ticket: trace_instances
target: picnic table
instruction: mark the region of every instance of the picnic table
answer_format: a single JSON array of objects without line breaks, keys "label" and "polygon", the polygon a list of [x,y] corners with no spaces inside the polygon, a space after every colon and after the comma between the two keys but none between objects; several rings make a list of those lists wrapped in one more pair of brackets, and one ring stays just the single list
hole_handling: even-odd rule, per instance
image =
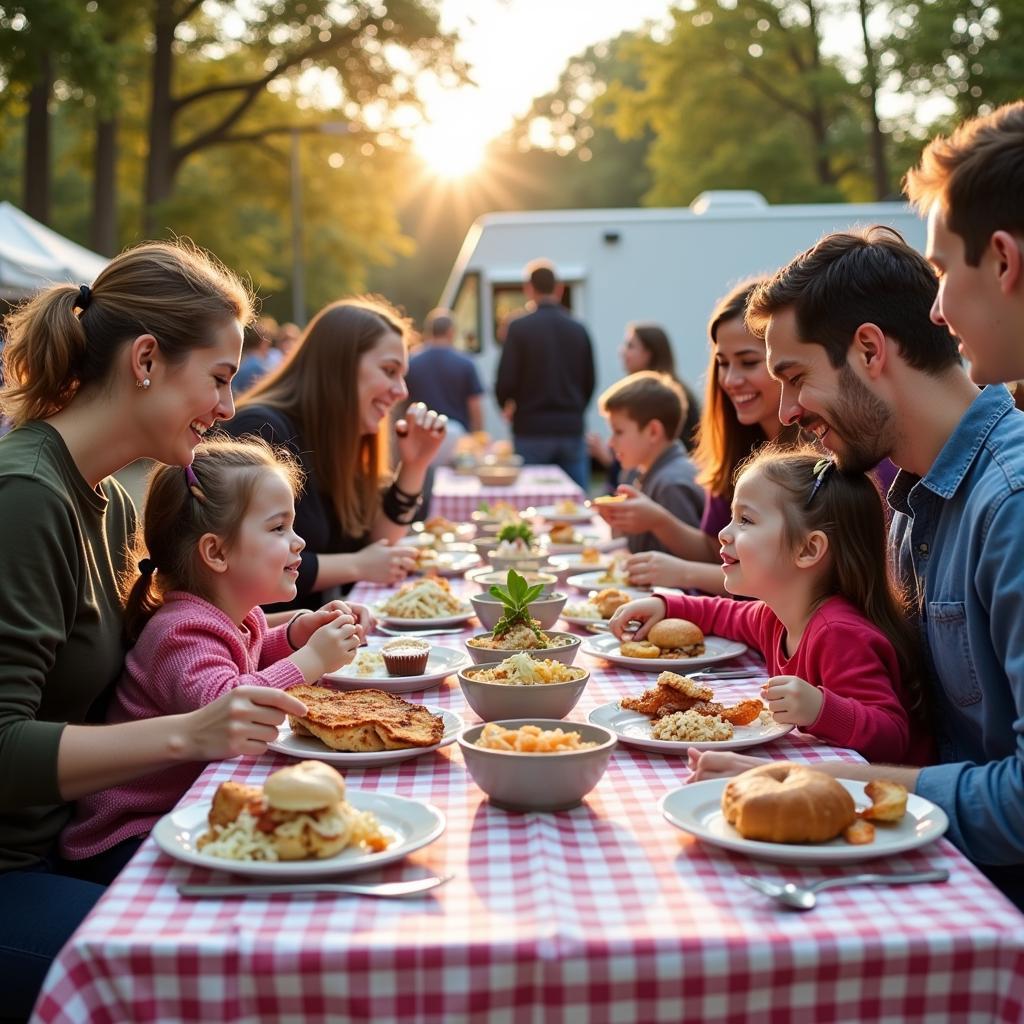
[{"label": "picnic table", "polygon": [[472,512],[483,503],[508,502],[518,509],[536,506],[553,505],[562,500],[570,500],[580,504],[586,497],[585,493],[559,466],[551,465],[523,466],[515,483],[501,486],[484,486],[476,476],[457,473],[449,467],[439,467],[435,475],[431,499],[431,513],[457,522],[468,521]]},{"label": "picnic table", "polygon": [[[347,770],[348,788],[405,796],[440,807],[448,822],[440,838],[379,875],[392,880],[426,872],[453,874],[453,880],[423,897],[393,901],[363,897],[184,899],[175,890],[182,883],[228,878],[176,861],[147,841],[65,947],[47,978],[33,1020],[39,1024],[91,1021],[338,1021],[502,1022],[573,1021],[675,1022],[1018,1021],[1024,1018],[1024,917],[945,839],[869,866],[885,872],[946,868],[947,884],[831,889],[808,914],[782,910],[744,885],[739,875],[805,881],[857,869],[774,865],[705,844],[669,825],[658,808],[659,798],[688,779],[687,761],[618,745],[605,776],[578,809],[553,814],[511,813],[493,808],[467,774],[457,744],[389,767]],[[617,668],[580,652],[576,662],[591,669],[593,678],[569,720],[584,721],[591,708],[651,685],[654,676]],[[289,759],[272,753],[210,764],[181,803],[207,802],[223,780],[259,783]],[[826,758],[861,759],[796,732],[757,752],[813,765]],[[477,721],[454,679],[407,698],[457,711],[469,725]],[[747,655],[750,679],[713,684],[724,700],[755,694],[764,667]],[[458,649],[472,630],[431,640]],[[372,602],[385,592],[365,585],[352,597]]]}]

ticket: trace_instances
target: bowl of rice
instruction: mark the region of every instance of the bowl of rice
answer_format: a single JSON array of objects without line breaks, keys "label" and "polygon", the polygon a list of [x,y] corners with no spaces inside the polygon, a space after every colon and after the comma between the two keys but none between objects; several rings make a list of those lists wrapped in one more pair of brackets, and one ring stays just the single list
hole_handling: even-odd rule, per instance
[{"label": "bowl of rice", "polygon": [[544,642],[524,626],[517,626],[501,640],[495,640],[492,633],[477,634],[465,641],[467,650],[476,665],[488,665],[500,662],[517,652],[525,651],[543,658],[549,658],[570,666],[574,661],[582,641],[581,637],[566,632],[539,630]]},{"label": "bowl of rice", "polygon": [[543,651],[536,656],[520,651],[498,663],[464,669],[458,673],[459,682],[467,702],[474,712],[485,722],[515,717],[532,716],[545,719],[562,719],[575,707],[590,678],[589,671],[543,657]]},{"label": "bowl of rice", "polygon": [[487,794],[492,805],[505,810],[551,812],[574,808],[600,782],[618,738],[609,730],[593,724],[534,718],[516,718],[469,727],[460,734],[458,741],[468,771],[476,784]]}]

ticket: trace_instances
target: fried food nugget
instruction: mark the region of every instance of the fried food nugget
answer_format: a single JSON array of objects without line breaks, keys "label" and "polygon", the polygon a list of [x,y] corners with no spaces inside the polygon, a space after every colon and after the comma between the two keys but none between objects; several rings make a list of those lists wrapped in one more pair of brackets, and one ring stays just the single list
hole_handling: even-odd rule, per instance
[{"label": "fried food nugget", "polygon": [[727,721],[736,726],[748,725],[755,721],[764,709],[764,705],[758,697],[741,701],[734,705],[725,707],[718,713]]},{"label": "fried food nugget", "polygon": [[247,810],[255,817],[259,817],[264,807],[263,789],[258,786],[253,786],[227,781],[220,785],[215,793],[209,814],[209,822],[211,829],[215,826],[225,826],[235,821],[243,810]]},{"label": "fried food nugget", "polygon": [[689,697],[665,687],[658,686],[645,691],[638,697],[625,697],[620,700],[620,707],[652,717],[658,718],[679,711],[686,711],[693,707],[696,702],[693,698]]},{"label": "fried food nugget", "polygon": [[662,671],[656,681],[658,686],[669,688],[683,695],[699,701],[711,701],[714,695],[713,690],[706,686],[701,685],[688,677],[668,671]]},{"label": "fried food nugget", "polygon": [[900,820],[906,812],[908,790],[901,784],[882,779],[877,779],[869,782],[865,787],[865,795],[872,801],[872,805],[861,814],[863,818],[875,821],[891,822]]},{"label": "fried food nugget", "polygon": [[872,843],[875,837],[875,828],[870,822],[863,819],[857,819],[843,831],[842,835],[846,842],[852,845],[864,845]]},{"label": "fried food nugget", "polygon": [[661,649],[654,644],[647,641],[626,641],[620,644],[620,652],[623,656],[636,658],[653,659],[661,657]]}]

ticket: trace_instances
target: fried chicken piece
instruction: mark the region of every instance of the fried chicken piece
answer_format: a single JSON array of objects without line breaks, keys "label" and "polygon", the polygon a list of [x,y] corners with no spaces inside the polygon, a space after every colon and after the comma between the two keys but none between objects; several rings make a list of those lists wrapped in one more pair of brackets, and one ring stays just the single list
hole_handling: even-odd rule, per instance
[{"label": "fried chicken piece", "polygon": [[208,822],[211,828],[218,826],[225,826],[235,821],[243,810],[249,810],[254,817],[259,817],[263,810],[264,804],[262,788],[258,786],[251,786],[228,781],[219,785],[215,793],[208,816]]},{"label": "fried chicken piece", "polygon": [[638,697],[625,697],[620,700],[620,707],[653,717],[659,717],[679,711],[689,710],[696,703],[695,699],[666,687],[657,686],[644,692]]},{"label": "fried chicken piece", "polygon": [[734,705],[724,707],[720,713],[723,718],[735,726],[743,726],[754,722],[765,708],[763,703],[758,697],[741,701]]},{"label": "fried chicken piece", "polygon": [[714,696],[713,690],[706,686],[702,686],[686,676],[664,670],[657,678],[656,682],[659,687],[669,688],[683,695],[699,701],[711,701]]}]

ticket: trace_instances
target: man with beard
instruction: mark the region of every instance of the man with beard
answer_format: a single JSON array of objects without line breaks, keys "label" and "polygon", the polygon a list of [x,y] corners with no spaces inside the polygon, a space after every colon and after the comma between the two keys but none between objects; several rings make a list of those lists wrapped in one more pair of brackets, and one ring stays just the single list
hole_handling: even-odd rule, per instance
[{"label": "man with beard", "polygon": [[[951,819],[948,837],[1024,908],[1024,529],[1024,419],[1003,386],[978,390],[960,364],[956,342],[940,319],[930,320],[939,284],[928,263],[889,228],[876,227],[860,233],[832,234],[793,260],[753,294],[747,308],[748,326],[765,337],[770,371],[782,384],[780,419],[813,433],[843,469],[864,470],[888,455],[901,468],[887,496],[894,513],[890,534],[890,553],[917,609],[926,656],[927,692],[942,763],[921,769],[836,764],[835,773],[857,779],[892,778],[939,805]],[[741,770],[748,762],[691,758],[700,778]]]}]

